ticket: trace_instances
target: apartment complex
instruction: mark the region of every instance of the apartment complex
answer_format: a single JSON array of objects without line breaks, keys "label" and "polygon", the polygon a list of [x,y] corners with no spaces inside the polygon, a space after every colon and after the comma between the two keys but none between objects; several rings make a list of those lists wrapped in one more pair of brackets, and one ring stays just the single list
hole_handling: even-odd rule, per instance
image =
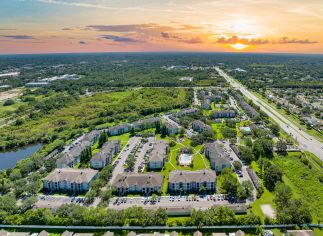
[{"label": "apartment complex", "polygon": [[81,192],[85,192],[89,190],[91,182],[97,178],[98,172],[97,170],[89,169],[78,169],[64,168],[62,169],[56,169],[43,179],[43,188],[52,191],[62,191]]},{"label": "apartment complex", "polygon": [[231,164],[229,160],[225,157],[225,154],[223,149],[218,142],[212,142],[214,143],[209,143],[205,144],[205,155],[210,161],[212,169],[213,169],[217,172],[221,172],[223,168],[231,168]]},{"label": "apartment complex", "polygon": [[166,156],[169,151],[169,146],[168,141],[160,140],[156,140],[154,144],[153,143],[153,147],[148,153],[148,166],[150,170],[158,169],[162,169],[166,161]]},{"label": "apartment complex", "polygon": [[174,192],[185,191],[183,192],[192,191],[199,191],[203,189],[207,191],[215,190],[216,188],[216,174],[214,171],[205,169],[204,170],[190,171],[171,171],[169,174],[169,180],[168,187],[169,191]]},{"label": "apartment complex", "polygon": [[97,169],[101,169],[111,162],[114,155],[119,152],[121,144],[120,146],[120,140],[114,140],[106,142],[102,147],[101,150],[92,157],[90,161],[91,168]]},{"label": "apartment complex", "polygon": [[137,173],[127,173],[119,174],[116,178],[114,182],[112,184],[113,189],[121,195],[123,195],[129,193],[135,193],[150,194],[154,192],[158,192],[161,191],[163,183],[164,177],[164,175],[152,172],[149,172],[145,174]]}]

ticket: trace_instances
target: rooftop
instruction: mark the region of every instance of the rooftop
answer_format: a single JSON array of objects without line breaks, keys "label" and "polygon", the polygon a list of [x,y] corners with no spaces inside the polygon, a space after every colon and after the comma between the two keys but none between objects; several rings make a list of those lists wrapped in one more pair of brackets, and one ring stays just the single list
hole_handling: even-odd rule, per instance
[{"label": "rooftop", "polygon": [[149,172],[145,174],[137,173],[128,173],[120,174],[116,177],[114,182],[111,184],[115,187],[125,187],[136,186],[140,186],[145,187],[143,186],[151,187],[158,186],[162,186],[164,177],[164,176],[165,175],[152,172]]},{"label": "rooftop", "polygon": [[87,183],[91,181],[97,174],[98,172],[97,170],[89,169],[77,169],[67,168],[64,168],[60,169],[56,169],[43,179],[51,182],[55,182],[64,181],[76,183]]},{"label": "rooftop", "polygon": [[213,170],[209,170],[205,169],[204,170],[190,171],[181,171],[183,170],[177,171],[171,171],[169,174],[169,182],[172,183],[177,183],[196,182],[214,182],[216,178],[216,174]]},{"label": "rooftop", "polygon": [[153,145],[153,147],[150,153],[149,154],[149,161],[163,161],[167,153],[167,151],[168,141],[162,140],[156,140],[156,141]]}]

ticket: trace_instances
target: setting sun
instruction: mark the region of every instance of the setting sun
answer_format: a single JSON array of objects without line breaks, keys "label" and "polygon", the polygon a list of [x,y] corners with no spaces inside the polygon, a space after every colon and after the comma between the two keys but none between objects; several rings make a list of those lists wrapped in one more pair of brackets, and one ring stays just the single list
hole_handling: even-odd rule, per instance
[{"label": "setting sun", "polygon": [[235,44],[230,44],[231,47],[237,50],[242,50],[248,47],[249,46],[241,43],[237,43]]}]

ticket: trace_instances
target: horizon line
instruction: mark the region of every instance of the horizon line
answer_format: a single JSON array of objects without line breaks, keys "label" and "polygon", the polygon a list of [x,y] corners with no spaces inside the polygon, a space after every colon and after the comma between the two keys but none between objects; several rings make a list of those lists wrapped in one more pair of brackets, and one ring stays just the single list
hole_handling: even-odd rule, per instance
[{"label": "horizon line", "polygon": [[29,53],[8,53],[4,54],[0,53],[0,56],[17,56],[48,55],[62,55],[66,54],[70,55],[77,54],[136,54],[140,53],[145,54],[152,54],[156,53],[165,54],[180,53],[187,54],[191,53],[192,54],[198,53],[205,54],[222,54],[220,53],[227,54],[263,54],[284,55],[308,55],[319,56],[323,56],[323,53],[309,53],[287,52],[253,52],[233,51],[105,51],[101,52],[51,52]]}]

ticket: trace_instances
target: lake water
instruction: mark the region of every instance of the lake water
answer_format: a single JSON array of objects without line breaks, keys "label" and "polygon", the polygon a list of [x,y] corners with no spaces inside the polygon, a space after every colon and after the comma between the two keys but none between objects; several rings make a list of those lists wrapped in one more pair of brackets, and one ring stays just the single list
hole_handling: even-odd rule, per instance
[{"label": "lake water", "polygon": [[37,151],[42,145],[40,144],[36,144],[38,145],[34,145],[18,149],[5,152],[0,152],[0,170],[2,170],[10,168],[15,167],[16,163],[20,160],[24,159],[28,157]]}]

